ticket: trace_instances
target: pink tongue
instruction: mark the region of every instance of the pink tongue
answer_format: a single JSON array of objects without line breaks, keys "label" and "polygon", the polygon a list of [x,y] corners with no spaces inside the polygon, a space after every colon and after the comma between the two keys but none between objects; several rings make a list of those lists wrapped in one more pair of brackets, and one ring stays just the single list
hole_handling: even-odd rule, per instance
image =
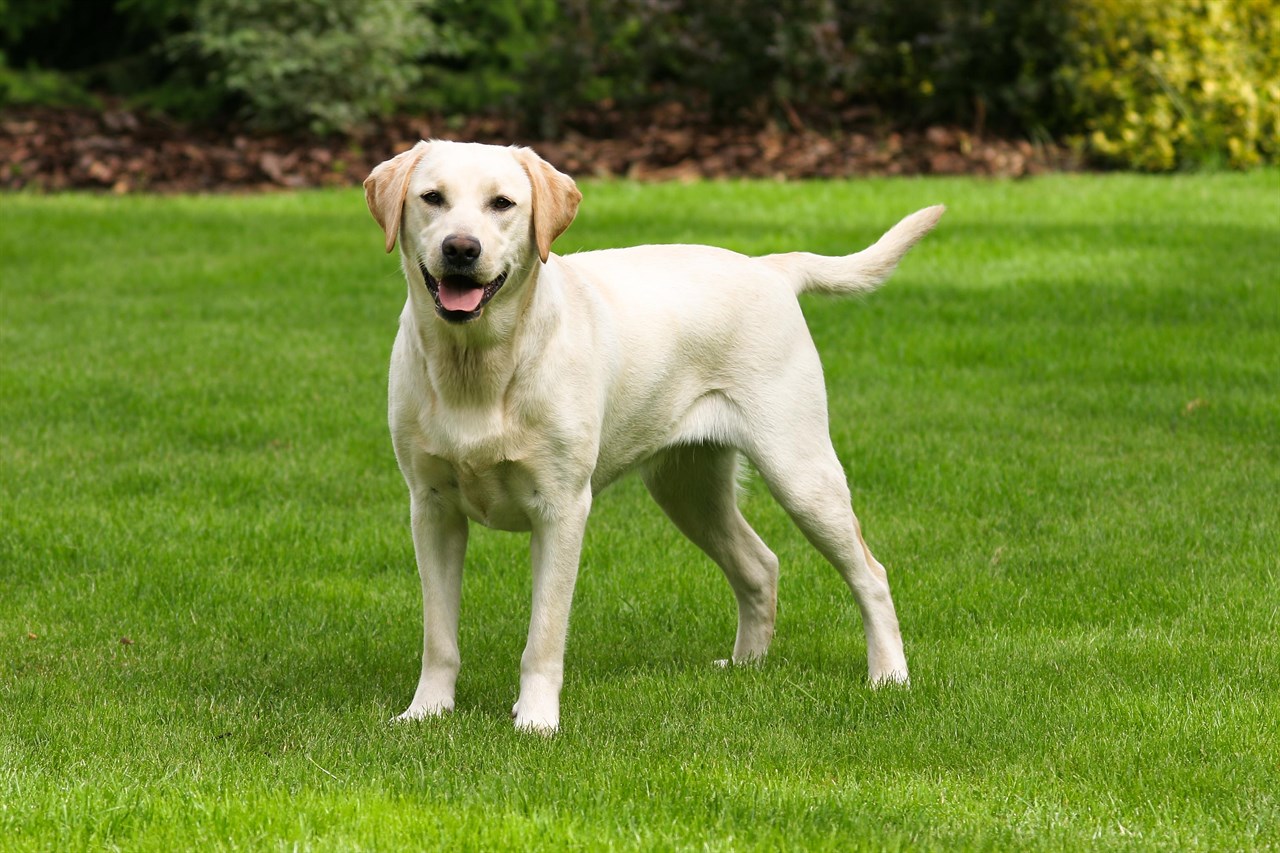
[{"label": "pink tongue", "polygon": [[447,310],[452,311],[471,312],[478,308],[483,297],[484,291],[482,287],[469,287],[461,288],[453,286],[447,280],[440,282],[439,293],[441,305]]}]

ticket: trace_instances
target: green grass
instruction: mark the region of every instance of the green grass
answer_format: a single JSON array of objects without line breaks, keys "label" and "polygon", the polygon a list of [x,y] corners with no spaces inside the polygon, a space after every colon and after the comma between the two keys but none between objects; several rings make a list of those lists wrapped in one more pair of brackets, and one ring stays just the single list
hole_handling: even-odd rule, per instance
[{"label": "green grass", "polygon": [[862,247],[909,210],[943,200],[951,211],[884,290],[868,299],[804,303],[827,369],[835,443],[848,468],[867,538],[890,570],[914,679],[911,690],[868,691],[862,636],[848,592],[755,482],[743,506],[783,562],[777,640],[766,665],[722,672],[710,664],[731,649],[735,606],[720,574],[669,526],[633,479],[599,497],[589,529],[570,639],[560,736],[518,736],[510,722],[530,596],[526,537],[474,530],[464,588],[458,713],[418,725],[387,725],[413,693],[421,628],[405,495],[385,429],[385,374],[404,286],[357,191],[235,198],[0,197],[0,849],[897,849],[1276,849],[1280,837],[1280,172],[1175,177],[1057,176],[1022,182],[930,180],[646,186],[594,182],[561,251],[645,242],[704,241],[754,253],[802,248],[836,254]]}]

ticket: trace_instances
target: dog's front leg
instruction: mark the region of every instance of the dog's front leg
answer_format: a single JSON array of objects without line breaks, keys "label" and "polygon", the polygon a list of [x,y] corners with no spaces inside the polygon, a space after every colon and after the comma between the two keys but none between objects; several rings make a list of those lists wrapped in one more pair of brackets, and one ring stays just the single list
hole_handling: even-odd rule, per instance
[{"label": "dog's front leg", "polygon": [[458,509],[442,502],[434,490],[424,489],[411,498],[411,527],[422,588],[424,621],[422,669],[412,703],[398,719],[416,719],[441,714],[454,709],[455,685],[460,662],[457,638],[462,573],[468,534],[467,520]]},{"label": "dog's front leg", "polygon": [[527,643],[522,657],[519,699],[513,709],[516,728],[550,735],[557,730],[559,719],[559,696],[563,681],[563,663],[571,604],[578,568],[585,527],[591,504],[591,488],[585,487],[577,496],[566,501],[545,517],[535,520],[531,538],[532,578],[532,611]]}]

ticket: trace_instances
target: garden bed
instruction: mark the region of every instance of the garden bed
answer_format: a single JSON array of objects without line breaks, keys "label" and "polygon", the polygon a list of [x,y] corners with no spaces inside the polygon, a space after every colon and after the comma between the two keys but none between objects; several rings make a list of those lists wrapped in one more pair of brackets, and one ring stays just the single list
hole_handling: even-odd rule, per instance
[{"label": "garden bed", "polygon": [[575,175],[653,180],[746,177],[797,179],[881,175],[967,174],[1017,177],[1076,166],[1069,153],[1058,145],[994,138],[955,127],[936,126],[921,130],[891,130],[869,124],[861,129],[825,132],[806,127],[798,118],[788,126],[718,127],[677,104],[667,104],[625,122],[607,111],[582,118],[554,139],[532,139],[518,133],[513,122],[484,118],[407,117],[382,122],[359,133],[329,137],[254,134],[234,127],[221,130],[195,128],[120,107],[101,109],[16,108],[0,112],[0,186],[9,189],[100,189],[123,193],[139,191],[178,192],[359,185],[373,166],[423,137],[530,144],[559,167]]}]

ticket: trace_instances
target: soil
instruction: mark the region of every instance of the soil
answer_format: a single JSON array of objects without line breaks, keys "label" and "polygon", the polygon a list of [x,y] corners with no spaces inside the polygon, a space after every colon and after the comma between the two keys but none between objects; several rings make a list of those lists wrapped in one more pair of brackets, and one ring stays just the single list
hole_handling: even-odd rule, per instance
[{"label": "soil", "polygon": [[1067,150],[1055,145],[988,137],[951,126],[899,131],[874,128],[820,133],[797,120],[785,126],[716,127],[677,104],[666,104],[639,116],[611,116],[607,111],[566,124],[570,129],[554,139],[536,139],[517,133],[514,123],[484,116],[462,120],[433,117],[400,117],[342,137],[253,134],[239,128],[197,128],[116,106],[103,109],[8,108],[0,112],[0,188],[45,190],[94,189],[119,193],[237,191],[359,185],[375,165],[425,137],[530,145],[553,164],[574,176],[624,177],[639,180],[690,180],[741,177],[793,179],[886,175],[956,174],[1018,177],[1078,167]]}]

